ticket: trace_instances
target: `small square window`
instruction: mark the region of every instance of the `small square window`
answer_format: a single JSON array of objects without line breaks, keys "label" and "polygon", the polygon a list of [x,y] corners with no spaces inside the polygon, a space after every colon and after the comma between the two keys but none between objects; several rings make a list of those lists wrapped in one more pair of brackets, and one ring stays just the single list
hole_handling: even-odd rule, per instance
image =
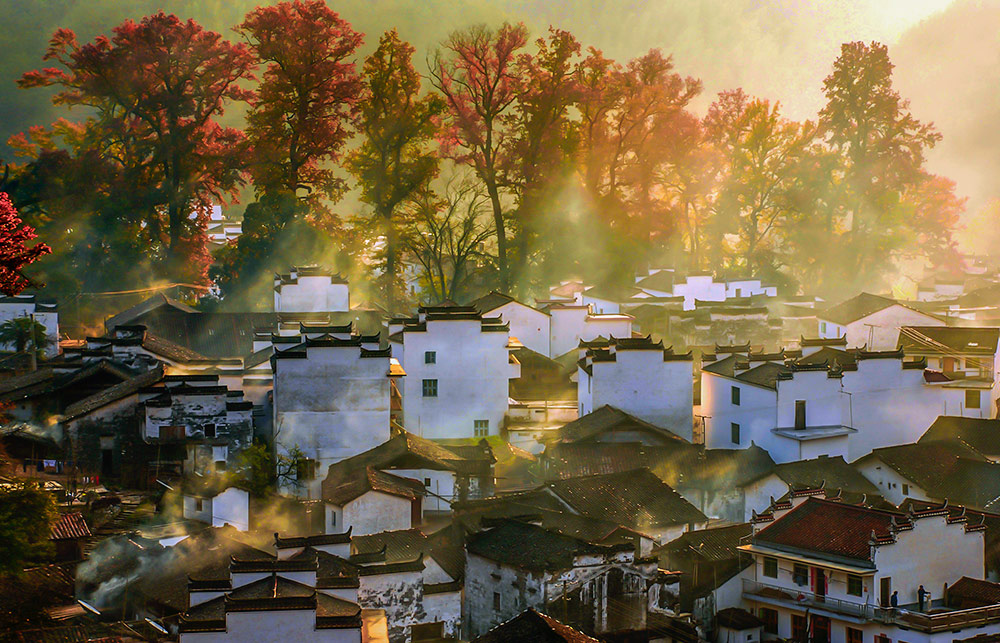
[{"label": "small square window", "polygon": [[424,354],[425,364],[436,364],[436,351],[426,351]]},{"label": "small square window", "polygon": [[487,437],[489,434],[489,420],[474,420],[474,437]]},{"label": "small square window", "polygon": [[981,396],[979,390],[967,390],[965,393],[965,406],[969,409],[981,409]]},{"label": "small square window", "polygon": [[809,582],[809,570],[807,566],[798,564],[795,564],[793,568],[793,580],[796,585],[801,586],[806,586]]},{"label": "small square window", "polygon": [[825,334],[827,330],[827,326],[826,322],[820,322],[820,333],[821,333]]},{"label": "small square window", "polygon": [[740,406],[740,389],[734,385],[731,389],[731,401],[732,405],[736,406]]},{"label": "small square window", "polygon": [[846,630],[846,635],[847,643],[863,643],[863,631],[859,629],[847,627]]},{"label": "small square window", "polygon": [[501,598],[500,593],[494,591],[493,598],[493,606],[495,611],[500,611],[501,607]]},{"label": "small square window", "polygon": [[216,438],[216,428],[215,424],[205,424],[203,428],[204,428],[204,433],[206,438]]},{"label": "small square window", "polygon": [[195,507],[196,511],[200,512],[203,511],[203,499],[199,498],[195,500]]},{"label": "small square window", "polygon": [[740,430],[740,425],[736,423],[731,423],[731,442],[734,444],[739,445],[741,441]]},{"label": "small square window", "polygon": [[424,478],[424,483],[425,487],[430,487],[431,485],[431,478],[427,477]]},{"label": "small square window", "polygon": [[777,559],[772,557],[765,557],[763,560],[763,575],[770,578],[777,578],[778,574],[778,566]]},{"label": "small square window", "polygon": [[904,496],[908,496],[909,494],[909,485],[904,483],[902,486],[902,492]]},{"label": "small square window", "polygon": [[424,379],[422,382],[422,389],[423,397],[438,397],[438,380],[434,379]]},{"label": "small square window", "polygon": [[860,576],[852,574],[848,574],[847,579],[847,592],[849,595],[858,597],[862,596],[863,590],[862,578]]}]

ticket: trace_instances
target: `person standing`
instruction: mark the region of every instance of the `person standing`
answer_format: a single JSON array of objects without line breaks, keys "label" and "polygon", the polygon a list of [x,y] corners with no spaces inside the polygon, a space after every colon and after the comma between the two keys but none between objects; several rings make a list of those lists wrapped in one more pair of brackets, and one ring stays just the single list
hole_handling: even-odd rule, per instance
[{"label": "person standing", "polygon": [[893,591],[893,592],[890,598],[890,606],[894,611],[898,606],[898,591]]},{"label": "person standing", "polygon": [[921,583],[917,591],[919,611],[924,613],[924,608],[925,598],[928,592],[925,589]]}]

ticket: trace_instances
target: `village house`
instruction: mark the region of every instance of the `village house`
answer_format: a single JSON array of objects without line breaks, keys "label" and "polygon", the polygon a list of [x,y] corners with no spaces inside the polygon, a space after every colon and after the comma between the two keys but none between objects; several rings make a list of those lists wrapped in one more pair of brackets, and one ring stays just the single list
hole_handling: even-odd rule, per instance
[{"label": "village house", "polygon": [[422,521],[422,499],[427,494],[423,482],[391,474],[369,466],[364,471],[345,479],[324,481],[321,497],[325,505],[325,517],[326,533],[350,530],[357,535],[366,535],[385,531],[402,530],[419,526]]},{"label": "village house", "polygon": [[506,643],[512,641],[546,641],[552,643],[599,643],[598,640],[584,634],[531,607],[513,618],[498,625],[475,639],[472,643]]},{"label": "village house", "polygon": [[1000,395],[1000,380],[996,376],[997,357],[1000,350],[1000,329],[983,327],[902,326],[900,330],[900,344],[907,355],[926,358],[929,369],[938,370],[947,380],[940,385],[945,393],[945,408],[941,415],[948,414],[979,418],[989,418],[997,416],[997,402]]},{"label": "village house", "polygon": [[91,539],[93,535],[82,513],[78,512],[61,513],[51,526],[49,539],[53,546],[53,560],[57,562],[75,562],[84,559],[84,548]]},{"label": "village house", "polygon": [[944,415],[937,418],[920,438],[919,443],[946,441],[959,441],[971,447],[980,454],[993,462],[1000,462],[1000,440],[997,439],[1000,434],[1000,419],[983,419]]},{"label": "village house", "polygon": [[[181,642],[250,640],[265,643],[277,643],[290,640],[326,641],[340,643],[359,643],[376,639],[380,632],[385,636],[386,626],[384,612],[363,610],[357,603],[339,598],[311,584],[290,579],[283,573],[285,568],[298,577],[304,574],[284,560],[262,565],[261,569],[269,567],[274,571],[239,573],[239,562],[234,560],[232,577],[227,588],[224,583],[208,588],[210,592],[193,592],[191,606],[181,617],[179,629]],[[213,594],[221,589],[222,595],[203,599],[197,594]],[[253,580],[238,578],[238,576],[262,576]],[[205,587],[193,581],[193,590]]]},{"label": "village house", "polygon": [[777,463],[816,458],[821,455],[840,456],[851,462],[879,447],[914,442],[925,427],[940,414],[943,407],[942,393],[932,378],[926,377],[924,360],[907,360],[902,350],[875,352],[859,350],[841,351],[827,346],[797,358],[787,360],[784,351],[773,354],[732,354],[702,367],[701,413],[705,418],[705,445],[710,448],[743,448],[752,442],[767,450]]},{"label": "village house", "polygon": [[884,502],[878,487],[840,456],[832,457],[823,455],[814,459],[791,462],[775,465],[772,471],[765,472],[741,485],[744,499],[744,521],[748,521],[757,513],[763,513],[775,499],[783,499],[788,494],[804,490],[821,489],[851,503],[863,502],[871,506],[879,502]]},{"label": "village house", "polygon": [[273,403],[274,418],[273,423],[274,441],[278,452],[286,454],[299,450],[309,462],[303,469],[302,490],[315,498],[319,479],[310,474],[321,475],[331,464],[363,452],[389,440],[392,380],[404,374],[393,364],[391,347],[379,348],[379,336],[352,335],[350,324],[342,327],[301,326],[300,334],[289,342],[277,343],[271,359],[274,380]]},{"label": "village house", "polygon": [[416,529],[388,531],[359,537],[350,530],[336,534],[289,537],[275,536],[277,562],[250,563],[240,569],[266,573],[271,566],[280,565],[286,577],[312,585],[334,596],[360,605],[362,609],[381,613],[385,616],[388,641],[395,643],[430,639],[457,638],[461,631],[461,597],[465,555],[460,536],[454,529],[446,528],[428,535]]},{"label": "village house", "polygon": [[430,439],[480,437],[499,434],[508,408],[509,381],[520,376],[519,364],[511,352],[518,346],[511,344],[508,324],[498,317],[484,317],[473,307],[444,306],[421,308],[416,318],[390,320],[390,341],[407,376],[402,384],[403,426],[407,431]]},{"label": "village house", "polygon": [[946,326],[945,321],[941,318],[921,311],[889,298],[867,293],[862,293],[852,298],[817,312],[819,338],[834,338],[845,337],[850,348],[864,348],[870,351],[885,351],[894,349],[899,345],[900,328],[904,326]]},{"label": "village house", "polygon": [[[60,352],[60,335],[58,306],[55,300],[38,296],[34,294],[23,293],[15,296],[0,297],[0,324],[19,318],[29,318],[45,328],[45,333],[48,343],[42,354],[49,359],[55,356]],[[10,345],[0,347],[12,351],[16,348]]]},{"label": "village house", "polygon": [[614,313],[600,314],[595,312],[590,305],[573,302],[548,302],[542,309],[551,315],[550,357],[557,358],[577,349],[581,341],[590,341],[600,337],[631,337],[634,318],[630,315],[622,313]]},{"label": "village house", "polygon": [[968,445],[958,440],[942,441],[922,441],[918,443],[876,449],[855,463],[858,470],[875,485],[886,499],[897,505],[908,499],[942,502],[948,501],[981,510],[994,511],[1000,508],[1000,464],[991,461]]},{"label": "village house", "polygon": [[716,641],[734,643],[738,642],[756,643],[762,640],[764,622],[745,609],[729,607],[719,611],[715,619],[715,625]]},{"label": "village house", "polygon": [[692,620],[701,630],[703,637],[709,640],[727,640],[713,638],[713,621],[722,606],[734,606],[740,604],[743,587],[741,572],[750,565],[751,559],[739,552],[738,547],[748,541],[752,533],[752,526],[747,522],[690,531],[654,550],[654,554],[658,557],[662,568],[681,572],[679,611],[691,614]]},{"label": "village house", "polygon": [[414,529],[387,531],[366,536],[352,535],[350,561],[359,567],[358,603],[364,608],[385,610],[390,641],[458,638],[462,631],[462,596],[464,584],[465,558],[462,533],[450,526],[430,534]]},{"label": "village house", "polygon": [[[143,326],[155,337],[186,349],[208,360],[210,364],[219,364],[218,360],[231,360],[243,362],[268,345],[254,343],[261,335],[280,334],[296,334],[301,323],[331,326],[344,326],[351,323],[360,335],[372,335],[381,332],[384,312],[377,309],[360,308],[314,312],[297,312],[284,310],[264,311],[204,311],[193,308],[162,294],[157,294],[109,318],[104,322],[108,335],[118,326]],[[330,277],[325,279],[328,288],[342,293],[329,298],[333,301],[342,296],[347,286]]]},{"label": "village house", "polygon": [[239,531],[245,532],[251,530],[251,499],[249,491],[236,480],[225,478],[220,476],[202,477],[193,476],[184,480],[182,487],[182,514],[185,519],[204,523],[214,527],[232,526]]},{"label": "village house", "polygon": [[204,474],[227,469],[236,459],[240,452],[251,445],[254,437],[253,403],[243,399],[242,392],[219,384],[218,375],[187,376],[179,375],[167,375],[157,385],[143,389],[139,395],[145,415],[142,435],[145,442],[162,447],[158,459],[158,471],[180,475],[193,473]]},{"label": "village house", "polygon": [[[552,511],[561,513],[560,522],[571,521],[581,526],[581,535],[604,542],[606,537],[626,533],[637,543],[642,540],[641,554],[646,554],[653,546],[670,540],[689,530],[705,527],[709,519],[672,488],[647,469],[641,468],[612,473],[587,475],[550,481],[531,490],[495,497],[456,503],[455,512],[459,517],[474,517],[473,524],[478,525],[483,517],[521,516]],[[565,525],[547,525],[565,531]]]},{"label": "village house", "polygon": [[764,637],[839,643],[896,640],[946,642],[980,633],[1000,633],[1000,610],[995,606],[969,609],[959,598],[972,582],[1000,588],[983,580],[985,570],[983,524],[940,507],[903,514],[810,497],[793,499],[785,508],[757,517],[751,541],[738,547],[754,561],[745,572],[741,605],[755,613],[764,623]]},{"label": "village house", "polygon": [[508,324],[511,336],[516,337],[524,347],[547,357],[553,357],[550,348],[551,334],[549,313],[521,302],[510,296],[494,290],[468,304],[473,307],[484,317],[499,317]]},{"label": "village house", "polygon": [[274,311],[281,313],[297,313],[342,312],[350,310],[350,296],[348,281],[337,274],[318,266],[293,266],[288,273],[274,275]]},{"label": "village house", "polygon": [[585,416],[604,406],[611,406],[655,425],[670,429],[674,434],[691,441],[693,422],[693,378],[691,353],[675,354],[671,348],[664,348],[663,342],[653,342],[649,336],[642,338],[610,338],[607,348],[597,347],[588,348],[578,365],[578,400],[580,416]]},{"label": "village house", "polygon": [[670,308],[667,315],[665,336],[676,345],[692,347],[697,346],[709,346],[716,342],[731,343],[741,339],[760,345],[773,345],[778,343],[784,331],[782,320],[773,314],[765,297],[756,296],[751,298],[731,299],[720,302],[695,301],[691,309],[683,310]]},{"label": "village house", "polygon": [[637,276],[635,283],[636,287],[649,295],[660,297],[683,297],[685,310],[694,310],[697,302],[722,302],[732,299],[739,299],[757,296],[777,297],[777,287],[764,283],[759,278],[743,277],[735,277],[717,281],[712,273],[692,273],[682,276],[669,269],[656,269],[643,276]]},{"label": "village house", "polygon": [[[389,440],[369,450],[331,465],[322,484],[323,494],[337,490],[338,500],[347,489],[352,495],[360,490],[372,491],[368,487],[392,489],[396,495],[383,493],[370,497],[379,499],[379,507],[368,507],[365,511],[373,511],[398,525],[406,526],[380,527],[380,530],[406,528],[418,525],[423,513],[450,513],[452,503],[473,498],[489,497],[493,494],[495,457],[486,441],[467,447],[447,447],[404,431],[395,430]],[[341,531],[345,526],[328,524],[329,531]],[[411,481],[422,483],[423,493],[418,493]],[[387,473],[392,477],[373,476],[372,471]],[[331,505],[343,511],[344,506],[331,501]],[[332,509],[328,511],[328,522],[332,517]]]},{"label": "village house", "polygon": [[581,539],[563,535],[533,524],[516,520],[501,520],[497,525],[470,537],[466,544],[465,606],[463,616],[467,624],[465,631],[471,637],[478,636],[529,608],[559,615],[561,622],[592,634],[628,629],[643,629],[650,612],[672,613],[676,604],[679,575],[661,572],[655,559],[639,558],[630,542],[617,545],[596,545]]}]

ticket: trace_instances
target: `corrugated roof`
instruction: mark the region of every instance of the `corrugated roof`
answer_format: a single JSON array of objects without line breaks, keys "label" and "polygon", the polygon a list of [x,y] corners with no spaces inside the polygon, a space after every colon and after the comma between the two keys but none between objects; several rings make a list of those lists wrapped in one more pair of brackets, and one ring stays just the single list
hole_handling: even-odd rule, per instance
[{"label": "corrugated roof", "polygon": [[50,531],[50,539],[55,540],[88,538],[92,535],[90,530],[81,512],[72,512],[74,513],[62,514],[57,521],[52,524]]}]

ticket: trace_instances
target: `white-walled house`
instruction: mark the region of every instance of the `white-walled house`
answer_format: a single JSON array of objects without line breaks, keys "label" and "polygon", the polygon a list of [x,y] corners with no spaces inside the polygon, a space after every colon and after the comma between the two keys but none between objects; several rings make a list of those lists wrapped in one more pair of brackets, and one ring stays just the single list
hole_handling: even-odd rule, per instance
[{"label": "white-walled house", "polygon": [[[985,567],[984,529],[977,518],[960,515],[941,507],[903,514],[810,497],[794,499],[776,511],[757,517],[751,542],[738,548],[755,562],[744,571],[742,607],[752,611],[764,622],[764,637],[842,643],[899,640],[924,643],[946,643],[980,634],[1000,633],[1000,607],[965,609],[961,599],[970,584],[989,585],[994,593],[1000,586],[983,580]],[[928,593],[921,609],[919,594],[920,586]],[[947,598],[942,595],[945,585],[952,587]],[[898,609],[890,608],[894,594]]]},{"label": "white-walled house", "polygon": [[851,463],[876,448],[914,442],[944,409],[944,399],[940,388],[925,378],[925,362],[905,360],[903,352],[838,351],[828,348],[796,360],[751,362],[746,356],[735,354],[702,367],[701,414],[705,416],[706,448],[745,448],[752,442],[767,450],[778,463],[814,458],[822,455],[842,456]]},{"label": "white-walled house", "polygon": [[[331,465],[327,471],[323,484],[323,490],[356,484],[367,475],[370,469],[390,473],[394,476],[422,482],[425,492],[421,507],[422,512],[450,512],[452,502],[491,496],[494,490],[494,465],[496,461],[488,444],[483,439],[477,446],[447,447],[404,431],[394,430],[392,437],[384,443],[365,452]],[[407,509],[406,516],[400,519],[415,525],[420,519],[411,519],[411,513]],[[405,503],[396,499],[395,505],[401,509]]]},{"label": "white-walled house", "polygon": [[494,527],[471,536],[466,543],[466,571],[463,614],[466,635],[472,639],[520,614],[524,609],[534,607],[544,612],[557,610],[565,624],[594,633],[645,628],[647,615],[658,609],[665,614],[678,595],[680,574],[665,573],[658,569],[656,558],[639,558],[632,544],[598,545],[526,522],[504,520]]},{"label": "white-walled house", "polygon": [[1000,397],[1000,380],[997,376],[996,369],[1000,352],[1000,329],[993,327],[981,327],[905,326],[900,329],[900,345],[907,354],[927,359],[928,368],[939,371],[946,380],[939,385],[946,391],[947,405],[945,413],[973,418],[987,419],[997,416],[997,402]]},{"label": "white-walled house", "polygon": [[879,488],[853,466],[840,457],[821,456],[817,458],[779,464],[769,471],[764,471],[739,485],[743,498],[743,519],[749,521],[754,515],[765,512],[774,500],[801,493],[831,497],[835,496],[847,502],[865,502],[872,505],[883,500]]},{"label": "white-walled house", "polygon": [[588,348],[578,366],[578,400],[580,416],[584,416],[606,405],[611,406],[658,426],[663,427],[688,440],[692,440],[693,412],[693,377],[691,353],[675,354],[671,348],[664,348],[662,341],[653,343],[648,336],[644,338],[610,338],[608,348]]},{"label": "white-walled house", "polygon": [[722,302],[732,299],[740,299],[758,296],[777,297],[777,286],[764,283],[759,278],[747,277],[738,277],[716,280],[713,274],[706,272],[681,275],[670,269],[656,269],[636,278],[635,286],[648,296],[657,297],[683,297],[683,309],[687,311],[694,310],[697,302]]},{"label": "white-walled house", "polygon": [[390,340],[407,375],[402,387],[403,427],[410,432],[431,439],[482,437],[499,434],[508,409],[509,381],[520,376],[519,364],[511,353],[516,347],[509,342],[509,326],[499,318],[484,317],[473,307],[444,306],[421,308],[417,318],[390,321]]},{"label": "white-walled house", "polygon": [[[391,378],[403,375],[397,368],[393,368],[391,347],[380,349],[377,335],[370,337],[349,334],[349,328],[341,328],[345,333],[326,333],[304,332],[294,343],[278,345],[271,358],[273,373],[274,440],[278,453],[287,453],[297,447],[304,456],[315,463],[317,475],[322,476],[330,464],[363,452],[387,441],[390,435]],[[309,484],[309,492],[314,495],[317,479]]]},{"label": "white-walled house", "polygon": [[634,318],[630,315],[619,313],[596,314],[590,305],[574,303],[551,303],[544,309],[550,314],[551,322],[550,357],[556,358],[576,349],[581,341],[590,341],[600,337],[631,337]]},{"label": "white-walled house", "polygon": [[898,346],[900,337],[900,328],[906,326],[946,326],[945,321],[937,316],[917,310],[892,299],[867,293],[861,293],[855,297],[823,310],[817,311],[818,333],[819,338],[833,338],[846,337],[848,346],[852,348],[865,348],[870,351],[894,350]]},{"label": "white-walled house", "polygon": [[517,338],[526,348],[548,357],[552,357],[550,349],[551,320],[549,313],[521,302],[497,291],[492,292],[468,304],[476,308],[483,317],[499,317],[509,325],[510,335]]},{"label": "white-walled house", "polygon": [[362,643],[387,640],[387,626],[384,610],[363,610],[355,599],[343,597],[350,593],[344,586],[351,583],[357,588],[357,579],[326,576],[319,562],[321,556],[326,561],[337,560],[336,556],[310,549],[290,558],[268,558],[248,560],[233,558],[226,579],[190,579],[188,587],[188,609],[179,619],[179,640],[184,643],[247,641],[262,643],[284,643],[288,641],[314,641],[326,643]]},{"label": "white-walled house", "polygon": [[183,518],[190,520],[195,520],[216,527],[230,525],[243,532],[250,531],[250,496],[247,490],[230,482],[223,482],[219,484],[208,483],[187,485],[183,493]]},{"label": "white-walled house", "polygon": [[899,505],[908,500],[957,503],[974,509],[994,511],[1000,508],[1000,466],[963,442],[955,439],[944,441],[929,441],[877,449],[855,463],[856,468],[879,489],[880,493],[893,504]]},{"label": "white-walled house", "polygon": [[[19,318],[28,317],[45,328],[45,333],[48,343],[44,350],[44,356],[51,358],[58,354],[60,350],[59,341],[59,330],[58,307],[54,300],[43,298],[33,294],[21,294],[16,296],[0,297],[0,324]],[[14,346],[2,346],[6,350],[14,350]]]},{"label": "white-walled house", "polygon": [[350,310],[350,296],[348,282],[338,274],[317,266],[291,267],[288,273],[276,274],[274,278],[274,312],[293,313],[338,312]]},{"label": "white-walled house", "polygon": [[402,530],[418,526],[422,517],[422,500],[426,492],[424,484],[420,481],[391,474],[370,466],[363,472],[344,480],[325,479],[322,488],[322,497],[325,507],[325,530],[328,534],[348,531],[357,536],[373,534],[385,531]]}]

